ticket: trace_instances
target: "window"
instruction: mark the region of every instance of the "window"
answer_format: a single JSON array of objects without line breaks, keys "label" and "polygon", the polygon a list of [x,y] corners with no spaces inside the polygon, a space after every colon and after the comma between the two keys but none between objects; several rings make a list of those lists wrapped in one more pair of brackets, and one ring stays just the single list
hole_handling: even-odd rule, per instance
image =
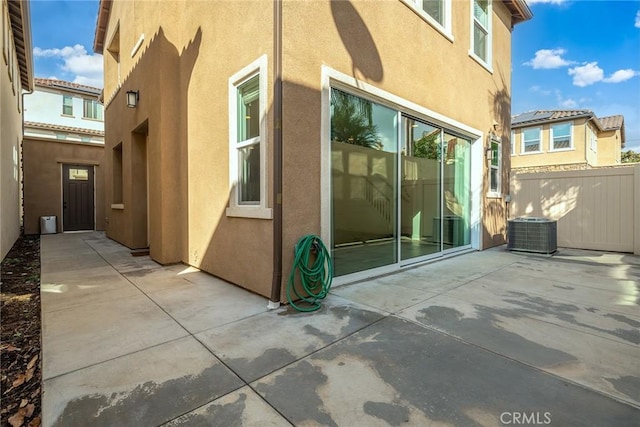
[{"label": "window", "polygon": [[471,42],[472,48],[470,54],[486,66],[490,67],[491,61],[491,46],[492,42],[491,31],[491,0],[472,0],[472,23]]},{"label": "window", "polygon": [[263,56],[252,64],[234,75],[229,81],[230,155],[230,181],[231,189],[230,206],[227,210],[227,215],[271,219],[271,209],[266,208],[266,127],[265,123],[266,109],[266,56]]},{"label": "window", "polygon": [[88,169],[69,168],[68,172],[69,174],[69,180],[76,180],[87,181],[88,179]]},{"label": "window", "polygon": [[511,131],[511,137],[510,141],[511,147],[511,155],[516,155],[516,147],[517,145],[516,140],[516,136],[514,131]]},{"label": "window", "polygon": [[592,151],[597,152],[597,136],[593,129],[594,128],[588,127],[590,136],[589,134],[590,147]]},{"label": "window", "polygon": [[572,126],[571,123],[564,123],[560,124],[556,124],[551,126],[551,142],[552,140],[551,150],[563,150],[572,149],[573,147],[571,135]]},{"label": "window", "polygon": [[490,193],[495,194],[501,194],[501,165],[502,161],[501,157],[501,141],[496,139],[491,138],[490,153],[491,153],[490,160],[490,164],[489,189]]},{"label": "window", "polygon": [[96,100],[84,99],[83,102],[83,118],[98,120],[103,120],[103,116],[102,107]]},{"label": "window", "polygon": [[123,155],[122,142],[113,148],[112,159],[112,204],[123,204]]},{"label": "window", "polygon": [[531,129],[525,129],[522,134],[523,136],[523,149],[522,153],[527,153],[540,152],[540,128],[533,128]]},{"label": "window", "polygon": [[66,115],[71,116],[73,115],[73,99],[72,97],[67,95],[63,95],[62,115]]},{"label": "window", "polygon": [[450,40],[453,41],[453,36],[451,33],[451,6],[452,0],[401,0],[411,8],[428,23]]}]

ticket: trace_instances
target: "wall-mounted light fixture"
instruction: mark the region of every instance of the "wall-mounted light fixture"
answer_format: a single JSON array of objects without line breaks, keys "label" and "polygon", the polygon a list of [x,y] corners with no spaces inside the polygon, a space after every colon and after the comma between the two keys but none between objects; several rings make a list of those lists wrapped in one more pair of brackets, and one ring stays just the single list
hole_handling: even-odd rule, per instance
[{"label": "wall-mounted light fixture", "polygon": [[494,120],[493,119],[492,128],[494,132],[497,132],[500,126],[498,122]]},{"label": "wall-mounted light fixture", "polygon": [[135,108],[139,99],[139,91],[135,91],[131,90],[126,92],[126,97],[127,107],[131,108]]},{"label": "wall-mounted light fixture", "polygon": [[485,148],[485,155],[487,160],[490,161],[493,159],[493,151],[491,147],[492,146]]}]

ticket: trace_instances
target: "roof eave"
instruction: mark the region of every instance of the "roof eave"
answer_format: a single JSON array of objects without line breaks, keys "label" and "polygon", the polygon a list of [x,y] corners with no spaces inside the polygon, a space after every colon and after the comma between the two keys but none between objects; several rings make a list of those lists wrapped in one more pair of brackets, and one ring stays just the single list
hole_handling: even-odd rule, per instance
[{"label": "roof eave", "polygon": [[513,18],[513,24],[514,26],[522,22],[529,20],[533,17],[533,14],[525,0],[503,0],[503,2],[508,9],[511,13]]},{"label": "roof eave", "polygon": [[33,89],[33,65],[29,2],[25,1],[10,0],[8,4],[9,13],[20,74],[21,87],[29,92]]},{"label": "roof eave", "polygon": [[94,52],[101,54],[103,53],[106,34],[109,17],[112,4],[112,0],[100,0],[97,20],[96,24],[96,28],[94,38],[94,44],[93,48]]}]

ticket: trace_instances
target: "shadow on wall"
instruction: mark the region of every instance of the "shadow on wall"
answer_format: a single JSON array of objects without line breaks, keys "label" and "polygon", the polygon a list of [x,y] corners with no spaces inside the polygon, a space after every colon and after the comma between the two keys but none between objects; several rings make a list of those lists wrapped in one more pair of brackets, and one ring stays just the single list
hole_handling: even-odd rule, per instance
[{"label": "shadow on wall", "polygon": [[[376,45],[365,23],[350,1],[331,1],[331,10],[335,24],[344,46],[352,59],[352,73],[355,78],[363,78],[378,82],[382,81],[384,74],[382,62]],[[360,76],[356,75],[359,70]]]},{"label": "shadow on wall", "polygon": [[[121,87],[108,103],[106,114],[107,133],[107,169],[114,177],[107,177],[107,207],[113,203],[123,204],[124,209],[110,211],[107,229],[107,236],[131,248],[150,247],[153,258],[162,263],[178,262],[186,251],[187,238],[183,231],[188,230],[188,184],[187,180],[188,112],[186,108],[191,74],[198,56],[202,37],[202,29],[198,28],[192,40],[181,51],[166,37],[162,27],[158,27],[150,42],[138,55],[136,63],[123,80]],[[122,142],[121,179],[118,190],[111,149]],[[139,91],[140,97],[136,108],[126,108],[125,98],[127,89]]]},{"label": "shadow on wall", "polygon": [[[510,157],[511,143],[510,139],[511,107],[511,98],[508,84],[506,83],[502,67],[498,64],[497,69],[500,79],[500,86],[496,86],[494,91],[489,93],[489,105],[493,105],[493,118],[498,124],[497,135],[502,137],[502,162],[503,166],[501,170],[501,194],[509,193],[510,167],[511,161]],[[493,199],[486,199],[483,220],[483,231],[485,247],[497,246],[506,243],[506,228],[508,216],[508,208],[503,198],[495,198]],[[489,181],[485,178],[484,182],[483,194],[487,194],[489,190]],[[489,176],[490,163],[486,162],[485,177]]]}]

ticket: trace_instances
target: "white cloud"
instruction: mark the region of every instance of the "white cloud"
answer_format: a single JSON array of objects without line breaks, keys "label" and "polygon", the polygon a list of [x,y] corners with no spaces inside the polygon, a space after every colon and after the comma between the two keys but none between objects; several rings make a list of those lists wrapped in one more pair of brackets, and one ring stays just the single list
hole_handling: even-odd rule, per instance
[{"label": "white cloud", "polygon": [[568,70],[568,74],[573,77],[573,84],[580,87],[585,87],[595,83],[604,79],[604,72],[597,64],[597,62],[591,62],[584,65],[575,67]]},{"label": "white cloud", "polygon": [[585,87],[598,82],[613,83],[620,83],[628,80],[636,76],[640,75],[640,72],[630,69],[625,69],[617,70],[608,77],[604,77],[604,71],[598,66],[597,62],[591,62],[583,65],[568,69],[568,74],[573,77],[573,84],[580,87]]},{"label": "white cloud", "polygon": [[618,83],[623,82],[632,78],[640,73],[631,69],[622,69],[624,70],[619,70],[615,72],[609,77],[603,79],[603,82],[610,83]]},{"label": "white cloud", "polygon": [[524,65],[529,65],[536,69],[554,69],[574,64],[574,62],[561,58],[567,51],[564,49],[541,49],[536,52],[533,59],[524,63]]},{"label": "white cloud", "polygon": [[33,54],[35,58],[48,58],[61,59],[62,63],[58,64],[61,70],[72,75],[74,83],[82,84],[99,87],[103,87],[103,64],[102,55],[96,54],[89,54],[83,45],[75,44],[77,45],[64,47],[61,49],[56,48],[50,49],[42,49],[38,47],[34,47]]},{"label": "white cloud", "polygon": [[635,22],[634,26],[637,28],[640,28],[640,10],[638,11],[637,12],[635,18]]}]

